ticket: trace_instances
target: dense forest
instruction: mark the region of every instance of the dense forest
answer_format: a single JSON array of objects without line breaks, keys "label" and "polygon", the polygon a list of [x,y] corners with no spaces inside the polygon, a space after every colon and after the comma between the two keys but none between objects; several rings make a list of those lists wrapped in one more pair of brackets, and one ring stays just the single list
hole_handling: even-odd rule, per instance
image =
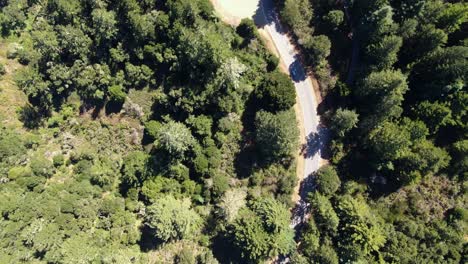
[{"label": "dense forest", "polygon": [[319,108],[325,125],[331,130],[329,163],[312,175],[315,189],[306,196],[311,216],[296,232],[290,226],[293,191],[297,184],[296,167],[300,133],[295,110],[296,94],[290,77],[279,69],[279,59],[270,53],[251,19],[245,19],[236,28],[219,21],[209,0],[0,0],[0,263],[169,263],[198,264],[271,262],[281,255],[291,263],[466,263],[468,254],[467,234],[468,100],[466,81],[468,73],[468,6],[464,1],[420,0],[276,0],[281,19],[288,26],[310,72],[319,82],[323,100]]},{"label": "dense forest", "polygon": [[304,54],[303,59],[319,82],[324,99],[320,107],[324,122],[334,135],[329,147],[331,153],[330,164],[319,170],[315,176],[317,191],[308,195],[312,216],[301,234],[299,252],[295,256],[296,263],[466,263],[468,254],[466,231],[467,218],[468,134],[468,94],[466,81],[468,77],[468,6],[465,1],[419,0],[364,0],[344,1],[310,0],[286,0],[277,2],[283,20],[294,34],[295,41]]},{"label": "dense forest", "polygon": [[294,234],[289,225],[292,190],[296,184],[295,154],[298,148],[298,132],[294,110],[295,92],[291,79],[277,69],[278,59],[267,51],[251,21],[247,19],[235,29],[218,21],[209,0],[136,1],[132,0],[56,0],[46,1],[0,0],[1,53],[2,77],[1,83],[0,186],[0,263],[178,263],[259,262],[295,250]]}]

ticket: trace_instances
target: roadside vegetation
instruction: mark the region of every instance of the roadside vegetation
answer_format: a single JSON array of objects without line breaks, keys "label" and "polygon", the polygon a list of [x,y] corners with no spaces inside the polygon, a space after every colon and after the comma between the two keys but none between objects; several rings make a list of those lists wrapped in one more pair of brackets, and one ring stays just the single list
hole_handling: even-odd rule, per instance
[{"label": "roadside vegetation", "polygon": [[318,189],[309,195],[312,217],[302,230],[299,251],[293,256],[296,263],[467,263],[466,225],[467,221],[467,123],[468,95],[467,91],[468,57],[467,37],[468,5],[463,1],[398,1],[390,0],[364,1],[285,0],[277,1],[283,21],[288,24],[304,54],[305,61],[318,78],[325,98],[323,104],[324,122],[334,134],[329,146],[331,154],[330,164],[314,175]]},{"label": "roadside vegetation", "polygon": [[389,0],[365,1],[277,0],[282,20],[288,24],[303,52],[304,60],[318,79],[325,100],[319,108],[332,135],[329,147],[330,163],[312,175],[317,189],[307,195],[311,217],[296,236],[290,226],[291,195],[297,182],[295,156],[300,148],[294,107],[296,94],[290,79],[278,70],[278,59],[267,52],[252,21],[247,18],[235,29],[218,21],[209,0],[46,0],[0,0],[0,263],[264,263],[280,255],[289,256],[293,263],[466,263],[467,183],[468,146],[467,133],[467,5],[464,1],[420,0],[403,1]]}]

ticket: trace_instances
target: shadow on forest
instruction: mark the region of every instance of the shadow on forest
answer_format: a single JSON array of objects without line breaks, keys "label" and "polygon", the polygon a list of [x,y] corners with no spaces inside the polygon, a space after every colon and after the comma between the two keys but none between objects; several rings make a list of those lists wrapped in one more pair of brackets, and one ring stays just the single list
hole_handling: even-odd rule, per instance
[{"label": "shadow on forest", "polygon": [[160,243],[157,242],[155,238],[154,234],[151,229],[147,226],[143,224],[140,228],[141,236],[139,243],[140,249],[144,252],[148,252],[157,248]]},{"label": "shadow on forest", "polygon": [[244,130],[242,131],[243,141],[241,144],[241,148],[240,152],[236,155],[235,160],[235,165],[236,173],[239,178],[244,178],[249,177],[252,173],[254,165],[257,163],[257,150],[253,142],[255,142],[255,117],[258,110],[258,104],[255,98],[254,92],[252,93],[246,103],[246,108],[241,118]]}]

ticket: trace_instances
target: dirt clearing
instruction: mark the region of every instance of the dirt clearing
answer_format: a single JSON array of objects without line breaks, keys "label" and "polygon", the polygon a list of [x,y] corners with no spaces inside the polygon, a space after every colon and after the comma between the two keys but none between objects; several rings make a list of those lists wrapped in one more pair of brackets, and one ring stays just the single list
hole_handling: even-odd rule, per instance
[{"label": "dirt clearing", "polygon": [[252,18],[255,14],[259,7],[259,0],[211,0],[216,10],[220,15],[226,23],[233,25],[238,25],[243,18]]}]

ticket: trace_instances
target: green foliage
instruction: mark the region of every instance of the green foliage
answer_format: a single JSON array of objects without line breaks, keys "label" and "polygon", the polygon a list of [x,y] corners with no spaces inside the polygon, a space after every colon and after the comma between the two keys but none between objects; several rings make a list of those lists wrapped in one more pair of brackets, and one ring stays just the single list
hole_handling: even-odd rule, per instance
[{"label": "green foliage", "polygon": [[467,179],[468,163],[468,140],[462,140],[454,143],[451,149],[452,164],[452,168],[454,175],[459,175],[463,179]]},{"label": "green foliage", "polygon": [[447,33],[452,33],[458,30],[462,24],[468,22],[468,6],[466,3],[460,2],[458,3],[448,3],[437,19],[437,23],[440,28],[444,29]]},{"label": "green foliage", "polygon": [[232,226],[233,230],[233,244],[241,251],[241,257],[251,262],[257,262],[281,254],[288,254],[294,249],[293,231],[289,226],[290,213],[283,205],[271,198],[263,198],[253,202],[248,209],[243,210]]},{"label": "green foliage", "polygon": [[[400,1],[352,1],[345,4],[344,12],[337,10],[338,6],[330,1],[311,1],[314,11],[309,19],[301,21],[300,11],[310,12],[310,3],[290,1],[277,2],[284,20],[293,30],[294,38],[301,47],[323,91],[327,85],[330,73],[336,73],[337,85],[327,98],[332,105],[323,104],[323,110],[338,109],[328,120],[327,125],[332,131],[331,138],[332,163],[340,179],[353,179],[344,183],[341,192],[331,190],[329,199],[321,193],[320,179],[317,174],[317,193],[309,194],[313,219],[301,232],[299,254],[307,257],[309,263],[458,263],[464,260],[463,240],[465,225],[460,223],[463,213],[453,208],[457,204],[463,204],[462,194],[458,191],[465,188],[467,161],[464,141],[466,137],[466,102],[466,65],[467,52],[463,32],[467,19],[466,4],[461,1],[416,0]],[[312,46],[315,37],[322,34],[329,38],[331,46],[325,40]],[[295,24],[308,30],[306,34],[295,30]],[[327,167],[316,172],[321,174]]]},{"label": "green foliage", "polygon": [[244,18],[244,20],[243,18],[238,26],[237,25],[236,31],[240,36],[248,40],[250,40],[258,37],[258,34],[256,26],[253,20],[248,18]]},{"label": "green foliage", "polygon": [[339,189],[341,185],[341,182],[335,169],[331,166],[324,166],[319,169],[316,173],[315,177],[317,186],[317,190],[322,194],[326,196],[330,196],[336,193]]},{"label": "green foliage", "polygon": [[14,4],[8,4],[6,3],[1,5],[2,11],[0,17],[0,27],[2,36],[6,36],[12,33],[16,33],[25,26],[26,20],[27,18],[25,12],[25,8],[27,8],[27,4],[26,1],[19,1]]},{"label": "green foliage", "polygon": [[339,108],[331,119],[330,122],[330,129],[332,129],[338,136],[343,137],[345,136],[347,132],[356,127],[359,120],[358,119],[359,116],[355,111],[346,109]]},{"label": "green foliage", "polygon": [[343,196],[340,200],[338,206],[338,213],[340,217],[341,228],[342,232],[341,237],[343,244],[347,244],[358,245],[358,248],[353,248],[352,251],[359,251],[357,252],[350,252],[349,256],[360,255],[360,251],[365,255],[367,255],[377,251],[385,244],[386,238],[385,233],[382,226],[381,219],[370,211],[368,205],[359,198],[355,198],[348,196]]},{"label": "green foliage", "polygon": [[47,178],[50,178],[54,173],[53,163],[49,160],[45,158],[41,155],[37,155],[31,159],[30,165],[31,169],[34,174],[34,175]]},{"label": "green foliage", "polygon": [[329,264],[337,264],[339,263],[339,259],[338,255],[335,251],[333,247],[328,245],[321,245],[318,251],[320,251],[319,252],[316,257],[318,263]]},{"label": "green foliage", "polygon": [[159,130],[156,138],[155,145],[159,148],[163,149],[170,155],[175,158],[180,159],[185,159],[185,153],[189,150],[195,145],[195,141],[189,128],[187,128],[184,124],[177,122],[171,121],[167,123],[162,125]]},{"label": "green foliage", "polygon": [[294,86],[291,80],[287,75],[283,73],[278,71],[274,71],[266,75],[264,80],[255,92],[256,97],[260,104],[262,108],[268,111],[273,112],[288,110],[296,103],[296,95]]},{"label": "green foliage", "polygon": [[312,34],[313,30],[309,25],[313,15],[313,9],[309,0],[286,0],[284,3],[284,7],[281,11],[281,15],[285,22],[292,27],[295,33],[299,39],[307,40],[311,34]]},{"label": "green foliage", "polygon": [[6,74],[6,70],[4,65],[1,63],[0,64],[0,76],[2,76]]},{"label": "green foliage", "polygon": [[177,197],[179,197],[182,192],[181,186],[177,180],[158,176],[153,179],[145,181],[141,189],[141,194],[144,198],[144,200],[154,203],[159,199],[163,198],[167,195],[171,195]]},{"label": "green foliage", "polygon": [[171,196],[166,196],[156,201],[158,202],[149,206],[146,208],[145,224],[154,231],[155,237],[162,242],[166,242],[174,240],[187,239],[193,238],[196,234],[200,232],[202,221],[200,217],[191,207],[190,201],[186,199],[178,200]]},{"label": "green foliage", "polygon": [[160,130],[162,126],[160,122],[153,120],[149,120],[145,125],[145,134],[153,141],[157,139]]},{"label": "green foliage", "polygon": [[369,135],[369,145],[376,156],[382,162],[395,160],[396,159],[403,155],[403,154],[407,149],[410,145],[410,135],[408,131],[402,131],[401,127],[394,123],[390,122],[385,122],[379,127],[372,131]]},{"label": "green foliage", "polygon": [[[1,168],[9,166],[7,165],[12,165],[19,161],[25,155],[27,150],[24,143],[23,139],[18,136],[17,134],[10,131],[5,128],[0,128],[2,133],[0,133],[0,164],[2,164]],[[1,169],[0,171],[4,172]]]},{"label": "green foliage", "polygon": [[114,102],[117,103],[123,104],[125,101],[126,97],[126,93],[124,92],[122,87],[117,85],[113,85],[115,86],[111,86],[108,91],[109,95],[109,99]]},{"label": "green foliage", "polygon": [[262,111],[257,112],[256,121],[256,139],[260,152],[266,161],[280,161],[286,159],[290,159],[293,154],[297,149],[299,132],[297,127],[295,124],[295,116],[293,110],[285,111],[274,114],[268,112]]},{"label": "green foliage", "polygon": [[[466,120],[466,42],[464,34],[467,5],[461,1],[418,0],[400,1],[349,1],[345,9],[334,1],[287,0],[280,4],[282,18],[290,28],[324,93],[338,79],[337,89],[331,91],[319,110],[332,104],[337,111],[327,123],[332,130],[333,167],[325,167],[317,172],[317,192],[311,196],[312,218],[299,236],[300,247],[296,253],[288,210],[280,201],[288,205],[297,180],[293,155],[297,149],[297,132],[294,113],[290,109],[295,103],[294,87],[287,76],[276,72],[279,60],[267,52],[260,39],[252,20],[244,20],[237,29],[224,25],[215,16],[209,0],[134,1],[82,1],[78,0],[10,1],[0,0],[0,28],[2,35],[11,35],[0,47],[10,50],[8,59],[17,58],[21,65],[8,60],[8,70],[29,102],[18,104],[23,95],[4,77],[7,87],[1,95],[2,124],[8,127],[0,130],[0,263],[146,263],[159,249],[145,251],[156,242],[174,242],[177,248],[168,261],[183,263],[217,263],[206,247],[212,247],[217,256],[224,255],[226,263],[256,263],[291,254],[291,262],[304,263],[464,263],[465,213],[462,209],[467,167]],[[125,103],[124,111],[108,116],[101,109]],[[143,144],[155,142],[142,147],[139,132],[143,121],[146,135]],[[146,98],[126,102],[127,92]],[[17,126],[15,109],[25,127]],[[150,238],[140,236],[149,229],[153,232]],[[340,192],[340,180],[351,179],[359,182],[344,182]],[[189,199],[197,202],[196,212],[191,206]],[[359,61],[350,60],[350,54],[358,55]],[[231,259],[226,252],[243,256]],[[349,70],[354,77],[344,81]]]},{"label": "green foliage", "polygon": [[333,11],[329,11],[323,18],[326,23],[327,23],[329,28],[332,29],[336,29],[340,27],[343,24],[344,20],[344,15],[343,11],[339,10],[331,10]]},{"label": "green foliage", "polygon": [[402,38],[394,35],[390,35],[383,38],[379,43],[373,44],[368,47],[367,55],[372,69],[377,71],[381,70],[390,69],[397,62],[398,58],[398,53],[403,43]]},{"label": "green foliage", "polygon": [[356,91],[356,94],[363,105],[361,108],[363,113],[365,116],[365,127],[374,127],[379,124],[388,119],[401,116],[402,110],[401,105],[408,87],[406,81],[406,77],[399,71],[394,71],[387,70],[383,71],[370,73],[366,78],[364,78]]},{"label": "green foliage", "polygon": [[304,46],[307,50],[307,60],[311,65],[316,66],[320,65],[320,63],[324,61],[330,55],[331,43],[328,37],[324,35],[320,35],[316,36],[312,36],[309,41],[305,42]]},{"label": "green foliage", "polygon": [[191,127],[194,134],[201,138],[211,137],[212,133],[213,121],[209,116],[203,115],[199,115],[201,116],[189,116],[189,117],[186,122]]},{"label": "green foliage", "polygon": [[314,256],[319,248],[320,244],[320,233],[316,226],[315,222],[313,218],[311,218],[307,223],[301,235],[301,244],[300,249],[304,254],[306,256],[310,258]]},{"label": "green foliage", "polygon": [[329,235],[333,235],[337,233],[340,220],[337,215],[329,199],[325,196],[321,194],[317,193],[311,193],[308,198],[311,204],[312,209],[314,212],[314,218],[317,225],[321,233],[324,233]]},{"label": "green foliage", "polygon": [[468,48],[459,46],[446,47],[448,48],[439,49],[425,57],[420,61],[416,63],[410,76],[412,83],[414,83],[415,98],[438,100],[440,96],[452,93],[462,89],[465,85],[462,80],[464,80],[467,67],[466,63],[466,59],[468,56]]},{"label": "green foliage", "polygon": [[54,167],[59,167],[65,164],[65,158],[63,154],[58,154],[53,157],[53,163]]},{"label": "green foliage", "polygon": [[28,167],[12,167],[8,172],[8,178],[11,180],[15,180],[19,178],[31,177],[32,176],[32,172],[30,168]]},{"label": "green foliage", "polygon": [[128,154],[124,159],[122,169],[122,183],[129,187],[136,187],[140,185],[144,181],[148,175],[148,164],[149,156],[143,152],[138,151]]}]

